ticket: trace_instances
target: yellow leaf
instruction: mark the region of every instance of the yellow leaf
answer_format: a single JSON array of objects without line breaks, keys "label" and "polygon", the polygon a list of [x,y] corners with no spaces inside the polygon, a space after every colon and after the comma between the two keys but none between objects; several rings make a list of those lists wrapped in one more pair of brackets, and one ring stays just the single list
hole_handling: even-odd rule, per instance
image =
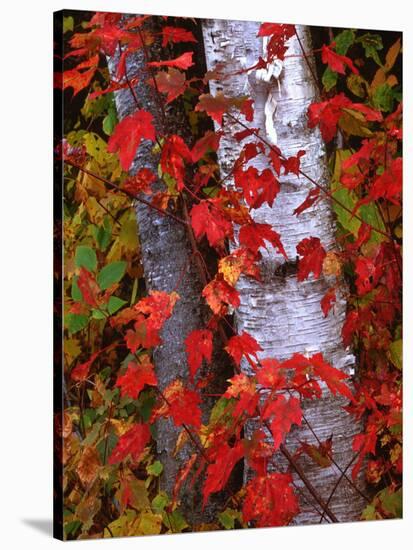
[{"label": "yellow leaf", "polygon": [[322,267],[324,275],[329,276],[334,276],[339,277],[341,273],[342,266],[339,257],[333,251],[328,251],[323,261],[323,265]]},{"label": "yellow leaf", "polygon": [[161,533],[162,521],[162,515],[154,513],[150,511],[142,512],[137,525],[137,530],[132,534],[141,535],[155,535]]},{"label": "yellow leaf", "polygon": [[363,137],[368,137],[372,135],[372,133],[366,125],[365,119],[362,113],[346,108],[342,108],[343,114],[340,118],[339,123],[340,128],[348,134]]}]

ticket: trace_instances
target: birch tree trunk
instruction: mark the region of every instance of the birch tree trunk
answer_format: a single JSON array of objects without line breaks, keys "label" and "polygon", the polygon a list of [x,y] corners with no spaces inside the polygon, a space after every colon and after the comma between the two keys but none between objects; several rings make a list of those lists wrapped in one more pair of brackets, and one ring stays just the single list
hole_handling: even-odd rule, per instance
[{"label": "birch tree trunk", "polygon": [[[297,282],[296,273],[296,245],[305,237],[318,237],[328,251],[335,247],[335,228],[330,202],[324,199],[298,217],[292,213],[305,199],[312,185],[307,179],[290,174],[280,178],[281,189],[272,208],[266,205],[252,211],[255,221],[271,224],[280,235],[289,259],[283,270],[277,269],[285,260],[273,251],[260,250],[263,255],[261,265],[263,284],[243,276],[237,286],[242,304],[235,314],[238,331],[247,330],[263,348],[262,357],[273,357],[283,361],[295,352],[312,354],[320,351],[332,365],[347,373],[353,373],[354,357],[342,344],[341,332],[346,306],[342,291],[331,313],[325,318],[320,307],[320,301],[332,283],[324,277]],[[296,37],[291,37],[280,77],[267,83],[257,80],[255,71],[232,76],[222,81],[211,81],[210,86],[213,95],[222,90],[226,96],[250,96],[254,101],[255,115],[250,127],[259,128],[262,136],[274,124],[278,139],[277,144],[285,157],[296,155],[301,148],[307,153],[301,159],[301,166],[304,173],[323,185],[328,184],[325,148],[318,129],[310,130],[307,126],[306,112],[309,104],[316,100],[317,92],[313,77]],[[208,70],[212,70],[217,63],[223,63],[226,72],[235,73],[241,69],[253,66],[260,56],[264,56],[262,38],[256,38],[260,23],[240,21],[207,20],[202,23]],[[343,471],[353,458],[351,446],[353,435],[360,431],[360,426],[341,408],[346,401],[324,390],[321,400],[305,400],[302,405],[305,417],[317,437],[323,441],[333,435],[333,457]],[[328,505],[340,522],[358,519],[364,503],[362,497],[344,477],[339,483]],[[300,457],[299,461],[306,475],[323,499],[327,501],[341,474],[335,465],[322,469],[308,458]],[[244,129],[227,117],[218,157],[223,177],[229,172],[242,147],[233,137],[234,133]],[[297,523],[317,523],[321,517],[314,508],[316,504],[297,476],[294,482],[299,489],[301,512],[296,519]],[[286,445],[292,454],[302,440],[317,445],[317,439],[304,421],[303,426],[293,431],[287,440]],[[311,52],[311,40],[308,27],[298,26],[297,31],[305,52]],[[277,107],[273,120],[266,119],[265,108],[269,93],[276,101]],[[261,170],[268,167],[264,155],[259,155],[250,164]],[[272,468],[288,467],[278,452],[273,459]],[[241,367],[250,374],[249,365],[244,363]],[[358,478],[358,487],[363,488],[363,481]]]},{"label": "birch tree trunk", "polygon": [[[161,333],[163,343],[154,349],[153,355],[156,373],[161,390],[178,377],[188,383],[189,373],[184,341],[188,334],[195,329],[204,328],[209,310],[200,297],[204,286],[194,259],[187,227],[140,202],[136,202],[136,211],[144,274],[147,290],[177,291],[180,297],[174,308],[172,317],[165,323]],[[184,138],[192,134],[180,102],[165,107],[164,116],[154,87],[147,84],[151,77],[146,67],[145,53],[142,49],[127,58],[127,71],[129,79],[138,77],[138,83],[134,89],[140,104],[139,108],[129,88],[115,92],[115,98],[118,116],[121,120],[141,108],[153,114],[156,132],[178,134]],[[194,450],[188,443],[179,453],[174,454],[177,438],[183,427],[176,428],[171,418],[158,420],[156,438],[158,455],[163,465],[161,488],[171,495],[178,470],[184,465]],[[192,525],[210,520],[214,517],[214,506],[218,505],[219,499],[212,500],[208,507],[202,510],[201,495],[198,485],[190,488],[184,484],[180,494],[185,517]],[[153,153],[153,143],[143,140],[130,170],[131,176],[145,166],[158,175],[159,155]],[[218,364],[222,382],[226,379],[222,367],[223,353],[215,354],[209,372]],[[107,60],[112,79],[116,73],[120,52]],[[203,399],[203,422],[208,419],[212,399]],[[165,190],[165,185],[160,180],[152,186],[155,191]],[[147,28],[158,32],[156,20],[152,18]],[[158,52],[156,43],[151,46],[151,55]],[[220,380],[217,376],[217,387],[213,387],[212,392],[220,390]],[[175,214],[182,219],[184,214],[181,207]]]}]

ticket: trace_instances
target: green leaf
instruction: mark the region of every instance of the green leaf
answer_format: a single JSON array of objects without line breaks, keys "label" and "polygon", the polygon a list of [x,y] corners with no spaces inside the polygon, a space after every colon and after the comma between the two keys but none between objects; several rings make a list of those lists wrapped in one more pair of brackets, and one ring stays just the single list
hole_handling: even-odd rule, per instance
[{"label": "green leaf", "polygon": [[78,277],[74,276],[72,281],[71,292],[71,296],[73,300],[79,302],[83,301],[83,297],[80,291],[77,283]]},{"label": "green leaf", "polygon": [[147,467],[147,473],[156,477],[157,477],[161,474],[163,470],[163,466],[161,462],[157,460],[154,463]]},{"label": "green leaf", "polygon": [[355,39],[355,35],[354,31],[350,29],[346,29],[341,32],[333,39],[336,44],[335,49],[339,55],[346,55],[347,52],[350,46],[354,43]]},{"label": "green leaf", "polygon": [[140,414],[144,422],[149,422],[156,400],[154,396],[150,394],[148,395],[147,393],[143,392],[140,397],[141,406],[140,407]]},{"label": "green leaf", "polygon": [[185,529],[189,527],[189,526],[182,514],[179,510],[175,510],[171,513],[163,512],[162,517],[163,515],[163,521],[164,525],[168,528],[168,532],[175,533],[181,533]]},{"label": "green leaf", "polygon": [[89,246],[80,245],[76,248],[75,259],[75,263],[76,267],[85,267],[88,271],[92,272],[96,270],[97,264],[97,259],[95,251]]},{"label": "green leaf", "polygon": [[84,412],[83,417],[83,421],[85,429],[90,429],[96,417],[96,410],[94,409],[86,409]]},{"label": "green leaf", "polygon": [[88,324],[88,316],[84,315],[80,315],[72,313],[68,313],[65,318],[65,323],[71,335],[85,328]]},{"label": "green leaf", "polygon": [[161,513],[167,505],[169,502],[169,498],[166,493],[161,492],[157,495],[156,495],[152,501],[152,506],[153,510],[157,513]]},{"label": "green leaf", "polygon": [[330,91],[336,84],[338,79],[338,74],[330,69],[330,67],[327,67],[324,72],[322,78],[322,83],[326,91]]},{"label": "green leaf", "polygon": [[102,226],[93,226],[93,230],[95,239],[98,246],[101,251],[104,251],[110,243],[112,232],[110,222],[108,216],[105,216],[104,222]]},{"label": "green leaf", "polygon": [[72,16],[66,16],[68,17],[63,17],[63,33],[65,33],[69,31],[73,31],[74,29],[74,20]]},{"label": "green leaf", "polygon": [[225,529],[234,529],[235,525],[235,520],[238,520],[241,524],[242,522],[241,518],[241,514],[239,511],[229,508],[218,514],[218,518],[220,522]]},{"label": "green leaf", "polygon": [[92,318],[97,320],[101,320],[106,319],[106,317],[104,313],[101,310],[97,309],[93,309],[92,312]]},{"label": "green leaf", "polygon": [[99,454],[101,462],[105,465],[105,462],[112,452],[116,445],[118,441],[118,437],[114,432],[110,432],[107,437],[104,438],[97,444],[96,448]]},{"label": "green leaf", "polygon": [[110,315],[114,314],[117,311],[125,304],[127,303],[126,301],[115,296],[111,296],[109,299],[108,304],[108,311]]},{"label": "green leaf", "polygon": [[105,134],[109,136],[111,135],[118,121],[117,117],[116,110],[111,106],[108,111],[107,115],[104,118],[102,124],[102,128]]},{"label": "green leaf", "polygon": [[[333,209],[336,215],[338,223],[341,225],[345,232],[351,232],[356,238],[361,224],[360,220],[351,214],[358,200],[356,194],[342,185],[340,181],[341,171],[341,165],[344,160],[348,158],[352,153],[348,150],[336,150],[335,161],[333,175],[333,181],[331,187],[332,197],[337,200],[333,202]],[[373,202],[359,208],[357,215],[366,223],[379,230],[385,232],[386,229],[378,211],[376,204]],[[372,231],[371,240],[378,243],[384,239],[383,235],[375,231]]]},{"label": "green leaf", "polygon": [[378,34],[366,33],[357,39],[357,43],[361,43],[365,51],[366,58],[371,58],[380,66],[382,66],[382,63],[378,54],[378,50],[382,50],[383,48],[382,37]]},{"label": "green leaf", "polygon": [[402,370],[403,352],[403,344],[402,339],[399,339],[392,342],[389,347],[391,362],[400,370]]},{"label": "green leaf", "polygon": [[394,492],[392,492],[390,488],[386,488],[380,492],[380,500],[383,507],[388,516],[396,518],[401,518],[403,505],[402,500],[402,490],[400,489]]},{"label": "green leaf", "polygon": [[67,523],[65,523],[64,527],[65,535],[67,536],[71,534],[73,534],[74,535],[77,530],[82,524],[79,520],[75,520]]},{"label": "green leaf", "polygon": [[123,261],[117,261],[109,264],[102,268],[97,277],[97,281],[101,290],[105,290],[114,284],[120,281],[124,275],[126,270],[127,262]]},{"label": "green leaf", "polygon": [[376,88],[373,97],[373,104],[376,109],[379,109],[384,112],[389,112],[393,111],[393,107],[395,95],[394,91],[386,82]]}]

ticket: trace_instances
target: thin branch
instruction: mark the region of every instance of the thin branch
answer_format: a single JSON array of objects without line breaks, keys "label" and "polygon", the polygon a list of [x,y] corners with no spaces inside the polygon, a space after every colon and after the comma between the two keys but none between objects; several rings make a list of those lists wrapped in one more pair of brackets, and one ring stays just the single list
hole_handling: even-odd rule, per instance
[{"label": "thin branch", "polygon": [[[351,460],[346,467],[341,475],[336,482],[327,500],[327,504],[328,506],[333,496],[341,481],[346,474],[347,471],[351,465],[355,460],[359,454],[359,452],[353,456]],[[322,522],[323,516],[322,516],[320,520],[320,524]]]}]

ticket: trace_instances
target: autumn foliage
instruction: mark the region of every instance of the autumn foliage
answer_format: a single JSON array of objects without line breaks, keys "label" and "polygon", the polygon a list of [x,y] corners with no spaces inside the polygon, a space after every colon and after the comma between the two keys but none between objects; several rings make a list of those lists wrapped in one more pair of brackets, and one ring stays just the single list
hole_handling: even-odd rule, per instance
[{"label": "autumn foliage", "polygon": [[[56,157],[64,160],[64,379],[64,412],[54,420],[62,436],[61,458],[64,465],[64,531],[67,539],[120,536],[208,529],[288,525],[299,513],[299,498],[290,467],[266,472],[271,455],[283,448],[288,434],[303,422],[302,400],[318,400],[325,391],[345,398],[347,412],[364,421],[364,430],[353,439],[354,461],[349,471],[354,483],[364,463],[373,496],[363,513],[364,520],[400,516],[402,460],[401,403],[402,337],[401,328],[401,278],[402,108],[399,84],[400,40],[384,48],[381,35],[345,29],[314,51],[321,77],[320,100],[308,107],[308,127],[319,127],[329,154],[331,186],[327,189],[315,186],[295,213],[299,225],[300,215],[327,195],[331,199],[337,223],[337,246],[333,251],[317,237],[304,238],[297,246],[297,281],[328,276],[332,286],[319,305],[324,317],[333,314],[338,281],[346,277],[348,306],[342,334],[343,342],[357,353],[358,377],[349,385],[349,376],[325,360],[322,354],[297,353],[285,361],[262,355],[262,346],[247,332],[232,332],[223,346],[234,371],[223,394],[217,396],[208,420],[201,414],[203,380],[198,374],[212,363],[216,334],[241,304],[236,284],[240,276],[260,280],[261,251],[269,246],[286,259],[282,234],[269,224],[255,222],[250,213],[265,204],[272,207],[280,190],[280,175],[292,173],[305,178],[299,167],[305,149],[288,158],[250,126],[254,105],[248,97],[212,96],[208,90],[208,77],[187,76],[195,62],[198,37],[192,27],[174,18],[161,19],[161,33],[151,33],[150,16],[122,18],[120,14],[96,13],[75,22],[72,16],[64,18],[66,50],[63,71],[55,75],[56,86],[72,106],[64,138],[56,147]],[[209,323],[182,338],[188,364],[188,379],[175,378],[161,392],[152,355],[153,349],[162,343],[164,323],[172,322],[180,291],[145,291],[133,200],[143,200],[163,215],[178,217],[195,244],[194,257],[209,247],[216,256],[216,272],[208,272],[200,298],[210,309]],[[128,74],[127,62],[137,51],[145,54],[148,82],[161,109],[183,100],[197,129],[192,140],[156,127],[153,114],[136,101],[136,110],[118,121],[113,93],[134,86],[134,74]],[[156,422],[165,417],[182,431],[176,446],[188,445],[191,451],[170,495],[158,487],[164,469],[155,451]],[[222,134],[209,123],[225,124],[228,116],[244,125],[237,139],[244,145],[232,171],[235,187],[227,187],[217,170],[216,155]],[[227,499],[212,523],[192,525],[179,505],[183,485],[201,485],[203,507],[218,493],[227,491]],[[258,36],[268,37],[266,57],[256,61],[260,68],[287,55],[288,39],[295,35],[295,26],[263,23]],[[304,442],[294,458],[304,453],[322,468],[332,464],[335,439],[314,446]],[[158,174],[141,165],[130,173],[137,151],[148,142],[159,157]],[[241,460],[251,470],[247,483],[234,494],[228,481]],[[116,78],[109,79],[105,56],[119,55]],[[268,166],[261,172],[247,162],[258,156],[266,157]],[[258,417],[257,428],[247,437],[243,426]],[[179,204],[185,204],[189,216],[180,218]],[[162,192],[152,187],[159,179],[163,184]],[[171,55],[176,44],[182,53]],[[250,376],[241,368],[247,363]]]}]

